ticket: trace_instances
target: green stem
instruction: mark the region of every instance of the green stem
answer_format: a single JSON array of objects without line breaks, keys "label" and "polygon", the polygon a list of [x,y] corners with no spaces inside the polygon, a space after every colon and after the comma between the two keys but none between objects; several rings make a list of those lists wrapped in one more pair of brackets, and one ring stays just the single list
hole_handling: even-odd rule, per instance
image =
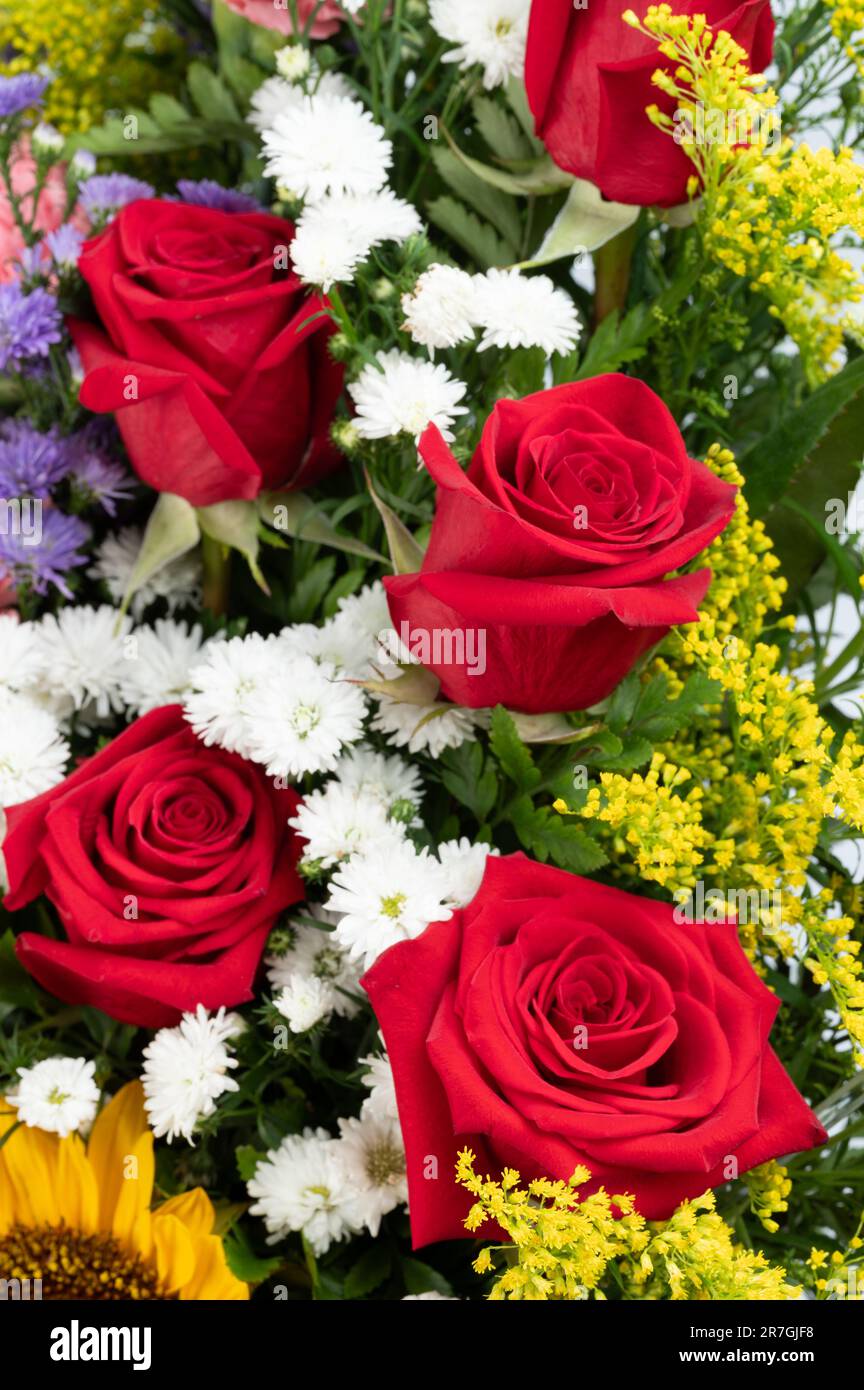
[{"label": "green stem", "polygon": [[208,535],[202,533],[203,605],[215,616],[223,616],[227,611],[230,586],[230,550],[221,543]]},{"label": "green stem", "polygon": [[596,280],[594,320],[596,328],[611,312],[624,309],[627,297],[633,252],[636,244],[638,223],[634,223],[620,232],[594,252],[595,275]]}]

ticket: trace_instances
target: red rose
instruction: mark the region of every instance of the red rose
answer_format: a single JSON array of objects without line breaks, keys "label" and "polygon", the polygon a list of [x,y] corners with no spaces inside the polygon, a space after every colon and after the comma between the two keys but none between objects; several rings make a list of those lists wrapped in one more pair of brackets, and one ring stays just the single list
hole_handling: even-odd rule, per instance
[{"label": "red rose", "polygon": [[133,464],[141,479],[156,490],[179,494],[196,507],[256,495],[263,489],[297,488],[309,484],[331,469],[340,457],[329,440],[329,428],[343,375],[326,350],[333,323],[320,313],[324,301],[305,290],[292,270],[277,269],[295,234],[292,224],[265,213],[230,213],[177,202],[140,200],[127,206],[103,232],[85,244],[78,266],[92,293],[101,328],[75,319],[69,325],[87,373],[80,394],[81,403],[95,412],[114,412]]},{"label": "red rose", "polygon": [[[290,35],[295,32],[291,11],[291,0],[224,0],[228,7],[255,24]],[[295,0],[301,31],[314,14],[314,19],[307,35],[314,39],[328,38],[337,31],[345,17],[345,12],[335,0]]]},{"label": "red rose", "polygon": [[467,707],[505,706],[532,713],[584,709],[608,695],[641,655],[675,624],[694,621],[711,576],[708,569],[665,581],[662,577],[691,560],[725,527],[733,511],[735,490],[688,456],[681,436],[665,404],[642,382],[615,373],[496,404],[466,475],[433,425],[420,440],[420,452],[438,487],[436,514],[421,572],[384,579],[395,629],[418,658],[438,676],[445,696]]},{"label": "red rose", "polygon": [[[581,1163],[592,1172],[592,1189],[632,1193],[647,1219],[667,1218],[680,1202],[770,1159],[819,1144],[827,1137],[767,1042],[779,1001],[760,981],[743,953],[734,924],[678,925],[670,905],[641,898],[514,855],[490,860],[480,890],[470,906],[384,953],[362,980],[380,1023],[392,1063],[406,1155],[414,1246],[464,1235],[465,1198],[452,1179],[457,1150],[467,1144],[478,1153],[480,1172],[516,1166],[526,1179],[543,1176],[566,1180]],[[432,1157],[437,1159],[438,1182],[430,1179]]]},{"label": "red rose", "polygon": [[[687,181],[695,167],[674,140],[651,124],[645,112],[652,103],[673,116],[676,102],[651,83],[651,74],[659,68],[674,69],[674,64],[660,54],[657,44],[622,21],[623,7],[612,0],[594,0],[586,7],[575,10],[572,0],[533,0],[529,22],[525,71],[526,88],[537,131],[555,162],[574,176],[592,181],[608,199],[629,204],[671,206],[685,201]],[[771,61],[774,27],[768,0],[745,0],[735,8],[733,0],[681,0],[673,6],[675,14],[705,14],[712,28],[725,30],[749,53],[751,70],[761,72]]]},{"label": "red rose", "polygon": [[154,1028],[176,1023],[181,1013],[201,1004],[210,1009],[250,999],[251,984],[269,931],[278,913],[304,896],[295,866],[297,853],[287,822],[300,803],[293,790],[278,790],[258,766],[199,741],[183,719],[181,707],[173,704],[147,713],[54,789],[8,810],[8,832],[3,847],[10,887],[3,906],[16,910],[44,892],[56,906],[68,939],[64,942],[28,931],[17,937],[16,952],[24,967],[50,992],[69,1003],[95,1006],[122,1022]]}]

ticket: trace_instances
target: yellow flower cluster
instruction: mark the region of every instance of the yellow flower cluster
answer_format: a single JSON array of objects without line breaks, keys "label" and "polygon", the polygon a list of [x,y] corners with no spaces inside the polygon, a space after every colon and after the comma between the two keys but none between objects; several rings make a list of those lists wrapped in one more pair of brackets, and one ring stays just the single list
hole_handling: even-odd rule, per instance
[{"label": "yellow flower cluster", "polygon": [[731,1230],[716,1212],[713,1192],[681,1205],[668,1221],[647,1223],[635,1210],[630,1195],[609,1196],[603,1189],[580,1201],[579,1190],[590,1178],[589,1170],[579,1167],[568,1182],[539,1179],[522,1186],[519,1172],[507,1168],[498,1180],[477,1175],[474,1154],[467,1148],[457,1156],[456,1178],[475,1197],[464,1226],[473,1233],[491,1220],[509,1236],[510,1244],[483,1248],[472,1264],[478,1275],[501,1269],[489,1295],[490,1300],[565,1301],[607,1297],[600,1285],[604,1280],[627,1299],[784,1299],[796,1297],[799,1291],[786,1283],[784,1270],[769,1266],[762,1255],[735,1245]]},{"label": "yellow flower cluster", "polygon": [[657,87],[676,101],[675,120],[654,105],[645,109],[652,122],[675,139],[697,169],[688,186],[691,196],[701,193],[699,221],[707,253],[769,300],[769,312],[780,320],[798,346],[808,378],[815,383],[836,368],[844,330],[853,331],[847,305],[864,297],[864,286],[852,265],[833,249],[832,241],[847,228],[864,236],[864,175],[851,150],[812,149],[780,139],[775,92],[765,87],[763,75],[749,72],[747,54],[726,31],[711,31],[704,15],[676,16],[666,4],[651,7],[642,22],[631,10],[623,18],[658,43],[659,53],[676,64],[673,72],[659,68],[652,78]]},{"label": "yellow flower cluster", "polygon": [[[645,775],[635,774],[628,777],[615,773],[601,773],[599,787],[592,787],[580,812],[583,817],[597,820],[611,830],[613,849],[622,859],[620,867],[624,874],[636,875],[674,891],[694,887],[703,858],[702,849],[710,840],[701,817],[702,788],[692,783],[691,772],[669,761],[661,752],[653,754],[649,771]],[[558,801],[554,808],[569,814],[565,803]],[[623,857],[629,853],[632,863]]]},{"label": "yellow flower cluster", "polygon": [[808,952],[804,962],[817,984],[829,986],[840,1016],[840,1020],[857,1050],[855,1060],[858,1067],[864,1067],[864,968],[860,959],[861,942],[853,938],[854,922],[849,916],[829,916],[831,893],[827,889],[803,903],[802,924],[806,932]]},{"label": "yellow flower cluster", "polygon": [[173,77],[171,60],[182,54],[182,42],[169,26],[154,19],[152,0],[0,0],[0,75],[50,68],[55,77],[45,96],[44,117],[64,132],[85,131],[100,121],[108,110],[125,110],[143,101],[150,92],[163,88]]},{"label": "yellow flower cluster", "polygon": [[773,1234],[779,1230],[779,1224],[773,1217],[788,1210],[788,1197],[792,1188],[787,1169],[775,1160],[771,1160],[748,1171],[743,1177],[750,1194],[750,1209],[759,1220],[766,1231]]},{"label": "yellow flower cluster", "polygon": [[811,1283],[817,1298],[834,1298],[859,1301],[864,1300],[864,1266],[862,1260],[864,1217],[863,1213],[857,1229],[844,1250],[836,1250],[830,1253],[822,1248],[812,1248],[807,1263]]},{"label": "yellow flower cluster", "polygon": [[860,0],[824,0],[825,5],[831,11],[830,19],[831,29],[835,37],[842,45],[847,56],[856,66],[860,74],[864,77],[864,3]]},{"label": "yellow flower cluster", "polygon": [[702,1301],[784,1301],[798,1298],[801,1289],[786,1282],[786,1270],[769,1264],[763,1254],[735,1244],[732,1230],[716,1211],[714,1192],[707,1192],[700,1197],[682,1204],[667,1222],[648,1224],[645,1246],[619,1266],[626,1298]]}]

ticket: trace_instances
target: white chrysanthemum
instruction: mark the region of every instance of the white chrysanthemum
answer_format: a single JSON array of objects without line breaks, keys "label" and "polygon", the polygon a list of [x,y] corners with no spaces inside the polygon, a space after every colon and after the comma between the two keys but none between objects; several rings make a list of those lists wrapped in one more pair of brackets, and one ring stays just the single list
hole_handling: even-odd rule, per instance
[{"label": "white chrysanthemum", "polygon": [[125,667],[125,641],[132,625],[127,615],[120,619],[116,609],[106,604],[98,607],[69,605],[56,614],[47,614],[38,625],[38,685],[61,705],[65,697],[75,710],[87,709],[103,719],[113,711],[122,711],[123,703],[120,687]]},{"label": "white chrysanthemum", "polygon": [[94,1078],[95,1062],[84,1059],[58,1056],[43,1060],[28,1068],[18,1068],[18,1083],[14,1093],[7,1095],[6,1100],[17,1109],[19,1120],[29,1127],[41,1129],[65,1137],[73,1133],[87,1131],[96,1115],[100,1092]]},{"label": "white chrysanthemum", "polygon": [[285,664],[285,669],[272,676],[250,693],[247,703],[248,756],[264,765],[269,776],[296,777],[306,773],[332,770],[341,749],[362,736],[366,702],[361,690],[341,677],[330,663],[317,664],[310,658],[301,657]]},{"label": "white chrysanthemum", "polygon": [[366,258],[371,248],[366,239],[346,232],[341,224],[326,217],[315,217],[316,210],[313,206],[298,224],[291,246],[291,259],[293,268],[302,282],[329,292],[334,284],[348,284],[352,282],[359,264]]},{"label": "white chrysanthemum", "polygon": [[40,668],[38,633],[38,624],[21,621],[15,613],[2,613],[0,617],[0,687],[17,690],[25,688],[38,676]]},{"label": "white chrysanthemum", "polygon": [[368,636],[370,643],[374,641],[378,634],[390,621],[386,592],[382,583],[378,580],[362,588],[358,593],[346,596],[340,599],[337,606],[338,612],[345,615]]},{"label": "white chrysanthemum", "polygon": [[[253,127],[260,132],[272,127],[277,116],[302,106],[305,94],[303,88],[293,84],[282,76],[275,75],[266,79],[253,95],[250,104],[251,108],[247,118]],[[326,72],[318,78],[314,94],[351,98],[353,94],[351,86],[341,74]]]},{"label": "white chrysanthemum", "polygon": [[324,787],[305,796],[296,814],[288,822],[306,842],[303,852],[304,861],[320,862],[323,868],[330,868],[370,844],[378,844],[386,837],[401,839],[404,834],[400,826],[388,820],[386,806],[370,792],[356,791],[332,779]]},{"label": "white chrysanthemum", "polygon": [[397,701],[387,695],[379,697],[378,706],[372,720],[372,728],[386,734],[388,743],[396,747],[406,747],[411,754],[426,751],[436,758],[446,749],[458,747],[469,738],[475,737],[477,726],[484,726],[489,719],[485,711],[472,710],[442,702],[422,706]]},{"label": "white chrysanthemum", "polygon": [[263,152],[267,159],[265,173],[275,178],[280,187],[313,203],[330,193],[369,194],[383,187],[392,159],[392,144],[367,110],[349,97],[319,92],[287,107],[278,114],[263,132]]},{"label": "white chrysanthemum", "polygon": [[315,631],[315,636],[310,645],[310,654],[320,661],[329,661],[348,676],[357,679],[367,679],[374,674],[373,662],[376,655],[375,645],[369,634],[346,613],[340,611]]},{"label": "white chrysanthemum", "polygon": [[210,644],[206,650],[206,660],[191,670],[189,680],[192,691],[184,701],[184,714],[198,736],[209,746],[215,744],[247,758],[249,737],[247,714],[248,703],[260,685],[284,669],[282,652],[276,640],[255,634]]},{"label": "white chrysanthemum", "polygon": [[275,1007],[285,1019],[292,1032],[299,1035],[308,1031],[332,1013],[332,991],[327,983],[313,976],[296,973],[290,977],[273,1001]]},{"label": "white chrysanthemum", "polygon": [[313,919],[323,923],[320,929],[305,921],[291,920],[293,936],[291,947],[281,955],[267,958],[268,977],[275,994],[274,1004],[294,1032],[302,1032],[333,1013],[345,1017],[353,1017],[359,1009],[359,968],[335,940],[333,932],[324,928],[335,925],[336,917],[317,906],[308,909]]},{"label": "white chrysanthemum", "polygon": [[0,807],[13,806],[41,794],[63,781],[70,752],[68,744],[61,735],[57,719],[50,711],[38,705],[26,695],[0,689]]},{"label": "white chrysanthemum", "polygon": [[389,840],[385,845],[356,854],[335,871],[325,907],[341,915],[335,930],[336,940],[356,958],[362,959],[367,969],[385,949],[399,941],[417,937],[430,922],[448,919],[453,913],[446,901],[446,886],[441,864],[424,849],[419,852],[409,840]]},{"label": "white chrysanthemum", "polygon": [[473,843],[465,836],[459,839],[441,843],[437,848],[439,861],[444,869],[447,899],[454,907],[461,908],[471,902],[478,892],[486,867],[489,854],[498,855],[499,851],[483,843]]},{"label": "white chrysanthemum", "polygon": [[458,46],[444,54],[444,60],[458,63],[463,68],[478,65],[483,68],[483,83],[488,90],[502,85],[511,77],[521,77],[524,67],[528,22],[531,0],[445,0],[430,0],[430,22],[439,35]]},{"label": "white chrysanthemum", "polygon": [[[177,558],[151,576],[132,597],[130,610],[134,617],[140,616],[150,604],[159,599],[164,599],[170,613],[183,606],[197,606],[201,600],[202,569],[199,550],[195,549]],[[141,547],[142,531],[135,527],[125,527],[105,538],[97,548],[95,563],[88,569],[88,577],[104,581],[114,603],[120,604],[125,596],[130,578]]]},{"label": "white chrysanthemum", "polygon": [[356,407],[355,426],[362,437],[371,439],[388,437],[406,433],[418,440],[430,423],[436,424],[446,439],[453,439],[452,426],[456,417],[466,413],[467,407],[459,404],[467,389],[464,383],[452,377],[443,365],[411,357],[395,349],[376,354],[377,365],[368,364],[348,389]]},{"label": "white chrysanthemum", "polygon": [[339,759],[334,770],[334,777],[345,787],[357,792],[365,792],[375,797],[389,809],[397,802],[407,802],[419,807],[422,797],[422,780],[418,769],[406,762],[400,756],[381,753],[363,744],[349,750]]},{"label": "white chrysanthemum", "polygon": [[338,1157],[340,1141],[334,1139],[323,1129],[307,1129],[300,1135],[288,1135],[257,1167],[248,1185],[249,1196],[258,1199],[250,1208],[250,1214],[263,1217],[269,1235],[267,1243],[275,1243],[293,1232],[302,1232],[317,1257],[323,1255],[332,1244],[353,1231],[347,1211],[347,1204],[352,1194],[345,1170]]},{"label": "white chrysanthemum", "polygon": [[166,1136],[169,1143],[179,1135],[192,1144],[194,1131],[199,1121],[215,1113],[217,1099],[225,1092],[238,1090],[238,1084],[227,1072],[238,1065],[226,1043],[244,1027],[236,1014],[226,1014],[223,1006],[212,1018],[200,1003],[194,1013],[184,1013],[178,1026],[159,1030],[143,1052],[145,1062],[141,1077],[149,1122],[156,1138]]},{"label": "white chrysanthemum", "polygon": [[398,1111],[392,1067],[386,1052],[382,1055],[372,1055],[361,1058],[359,1063],[368,1069],[363,1079],[363,1083],[370,1093],[363,1103],[362,1113],[370,1113],[382,1118],[398,1119]]},{"label": "white chrysanthemum", "polygon": [[414,341],[430,350],[450,348],[474,338],[475,329],[473,302],[475,277],[456,267],[435,263],[420,275],[412,291],[402,296],[402,308],[405,314],[404,330],[408,332]]},{"label": "white chrysanthemum", "polygon": [[524,276],[516,269],[492,269],[485,274],[474,277],[475,283],[473,311],[476,323],[483,333],[477,351],[482,351],[491,346],[506,349],[525,347],[540,347],[548,354],[569,352],[579,339],[581,328],[575,306],[569,295],[558,287],[546,275]]},{"label": "white chrysanthemum", "polygon": [[130,710],[140,716],[160,706],[181,702],[190,690],[190,671],[199,665],[206,649],[201,626],[197,623],[191,627],[184,622],[158,618],[152,626],[136,627],[127,642],[128,657],[121,685],[122,696]]},{"label": "white chrysanthemum", "polygon": [[365,1227],[373,1237],[377,1237],[383,1216],[408,1201],[405,1151],[398,1119],[366,1111],[358,1118],[339,1119],[339,1127],[341,1136],[339,1158],[346,1172],[352,1195],[347,1207],[353,1224],[360,1228]]},{"label": "white chrysanthemum", "polygon": [[275,62],[278,74],[291,84],[297,82],[306,76],[310,71],[312,63],[311,56],[308,49],[300,43],[288,43],[277,51],[275,55]]},{"label": "white chrysanthemum", "polygon": [[332,194],[306,208],[299,218],[291,248],[292,263],[301,280],[328,290],[333,283],[347,283],[352,280],[358,265],[366,259],[375,246],[390,240],[400,242],[423,227],[416,208],[395,195],[389,188],[364,195]]}]

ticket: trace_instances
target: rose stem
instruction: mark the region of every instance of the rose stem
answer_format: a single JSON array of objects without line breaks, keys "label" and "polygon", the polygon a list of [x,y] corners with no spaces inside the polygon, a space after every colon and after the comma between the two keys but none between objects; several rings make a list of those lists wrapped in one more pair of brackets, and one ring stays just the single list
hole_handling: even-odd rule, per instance
[{"label": "rose stem", "polygon": [[623,310],[626,303],[629,284],[632,257],[637,238],[637,222],[620,232],[594,252],[595,277],[596,283],[594,313],[595,327],[615,310]]},{"label": "rose stem", "polygon": [[227,611],[230,582],[230,549],[205,533],[201,536],[203,578],[202,589],[204,606],[215,616],[221,616]]}]

